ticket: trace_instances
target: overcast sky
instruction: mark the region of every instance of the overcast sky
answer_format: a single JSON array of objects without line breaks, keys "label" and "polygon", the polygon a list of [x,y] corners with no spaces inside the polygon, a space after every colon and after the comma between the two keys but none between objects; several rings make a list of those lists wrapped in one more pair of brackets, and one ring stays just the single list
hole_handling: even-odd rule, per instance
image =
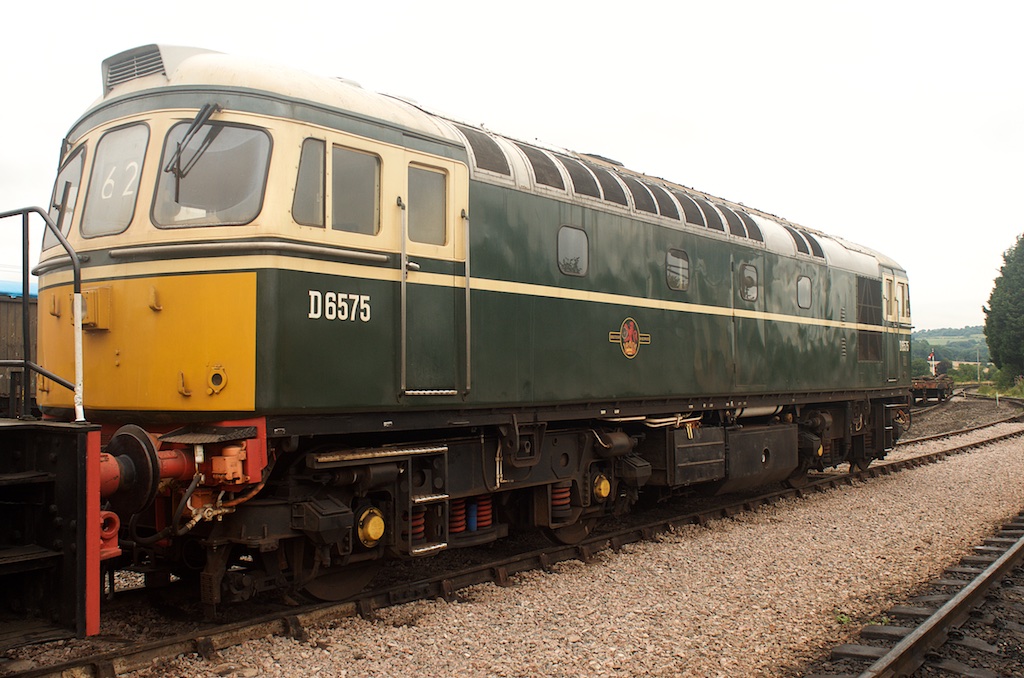
[{"label": "overcast sky", "polygon": [[[1024,221],[1013,205],[1024,183],[1024,2],[729,1],[713,0],[628,3],[523,0],[511,3],[419,1],[253,3],[180,0],[172,4],[108,1],[100,4],[61,1],[12,4],[1,46],[0,211],[47,203],[62,137],[82,112],[101,94],[100,62],[119,51],[147,43],[185,45],[256,57],[321,74],[347,77],[371,90],[413,98],[426,108],[513,136],[613,158],[632,168],[754,207],[887,253],[910,272],[914,324],[918,330],[979,324],[1004,253],[1024,230]],[[15,278],[17,221],[1,221],[0,279]]]}]

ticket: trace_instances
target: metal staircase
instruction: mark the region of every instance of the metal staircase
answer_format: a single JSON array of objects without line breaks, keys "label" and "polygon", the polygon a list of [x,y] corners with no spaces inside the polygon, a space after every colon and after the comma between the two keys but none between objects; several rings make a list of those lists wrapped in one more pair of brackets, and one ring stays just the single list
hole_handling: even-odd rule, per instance
[{"label": "metal staircase", "polygon": [[[20,404],[12,404],[12,417],[0,420],[0,591],[0,651],[14,644],[75,634],[82,636],[99,633],[101,521],[99,507],[100,427],[85,423],[82,393],[81,274],[79,257],[47,213],[40,208],[31,207],[0,214],[0,220],[20,215],[22,227],[22,356],[14,360],[0,355],[0,366],[21,371]],[[32,343],[29,334],[29,217],[34,213],[42,217],[49,232],[55,236],[67,253],[67,265],[73,269],[76,373],[74,383],[53,374],[33,362]],[[75,423],[34,420],[29,385],[38,373],[75,392]],[[70,187],[65,187],[57,223],[62,221]]]},{"label": "metal staircase", "polygon": [[[70,634],[85,635],[89,632],[87,607],[98,603],[99,573],[98,569],[99,525],[93,531],[84,516],[90,515],[86,484],[90,436],[98,427],[78,424],[2,419],[0,423],[0,588],[4,593],[0,607],[0,650],[14,628],[23,634],[27,629],[44,638]],[[88,563],[95,550],[95,582],[91,582]],[[95,531],[95,548],[91,549],[88,537]],[[90,585],[97,589],[87,596]]]}]

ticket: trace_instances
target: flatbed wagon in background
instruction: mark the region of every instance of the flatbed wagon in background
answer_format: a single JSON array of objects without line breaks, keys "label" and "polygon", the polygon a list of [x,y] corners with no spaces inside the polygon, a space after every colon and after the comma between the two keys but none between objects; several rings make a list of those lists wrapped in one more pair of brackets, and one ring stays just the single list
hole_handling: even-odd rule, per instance
[{"label": "flatbed wagon in background", "polygon": [[944,375],[935,376],[927,375],[926,376],[916,377],[912,379],[911,391],[914,402],[931,400],[933,399],[939,402],[943,402],[952,395],[954,383],[951,377]]}]

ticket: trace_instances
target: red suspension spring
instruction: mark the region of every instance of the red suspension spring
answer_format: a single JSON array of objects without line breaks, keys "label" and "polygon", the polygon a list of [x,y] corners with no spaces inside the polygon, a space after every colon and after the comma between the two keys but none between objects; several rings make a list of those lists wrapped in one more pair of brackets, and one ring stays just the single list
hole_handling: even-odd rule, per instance
[{"label": "red suspension spring", "polygon": [[419,507],[413,508],[411,519],[408,513],[403,513],[403,520],[408,522],[408,529],[403,529],[402,534],[402,538],[408,538],[411,532],[412,543],[422,542],[425,540],[426,528],[426,512],[424,508]]},{"label": "red suspension spring", "polygon": [[466,499],[452,499],[450,503],[449,533],[454,534],[464,532],[467,528],[467,512]]},{"label": "red suspension spring", "polygon": [[571,513],[571,482],[565,482],[551,487],[551,508],[552,518],[559,520],[570,518]]},{"label": "red suspension spring", "polygon": [[412,518],[410,523],[412,532],[412,538],[413,542],[420,542],[425,540],[426,517],[426,513],[425,509],[419,508],[413,510]]},{"label": "red suspension spring", "polygon": [[476,497],[477,507],[477,529],[483,529],[491,527],[493,523],[493,504],[491,495],[481,495]]}]

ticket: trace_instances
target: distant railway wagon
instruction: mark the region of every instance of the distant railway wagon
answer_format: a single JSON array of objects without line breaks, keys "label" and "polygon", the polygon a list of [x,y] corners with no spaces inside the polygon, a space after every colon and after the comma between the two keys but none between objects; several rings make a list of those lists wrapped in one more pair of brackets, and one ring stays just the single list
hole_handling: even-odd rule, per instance
[{"label": "distant railway wagon", "polygon": [[932,399],[943,402],[953,394],[954,382],[952,378],[946,375],[926,375],[912,378],[911,385],[911,391],[912,397],[915,402],[932,400]]},{"label": "distant railway wagon", "polygon": [[[775,482],[799,483],[808,470],[849,463],[862,468],[894,447],[908,405],[911,322],[907,273],[886,255],[725,199],[633,171],[602,157],[529,143],[427,112],[410,102],[369,92],[346,80],[318,77],[206,51],[149,45],[104,61],[102,97],[73,124],[64,142],[39,267],[38,402],[48,421],[32,424],[49,435],[77,435],[65,453],[36,457],[36,465],[71,469],[78,504],[58,527],[74,552],[54,546],[52,511],[8,516],[50,530],[35,549],[78,572],[79,590],[50,598],[85,600],[75,619],[84,634],[97,629],[100,571],[117,567],[144,570],[150,583],[179,576],[211,614],[228,602],[279,591],[337,600],[359,591],[385,558],[416,559],[501,538],[511,529],[538,527],[568,544],[586,537],[600,518],[628,511],[642,495],[658,497],[690,490],[736,492]],[[38,575],[20,572],[16,608],[49,611]],[[2,548],[26,548],[12,533],[4,533]]]}]

